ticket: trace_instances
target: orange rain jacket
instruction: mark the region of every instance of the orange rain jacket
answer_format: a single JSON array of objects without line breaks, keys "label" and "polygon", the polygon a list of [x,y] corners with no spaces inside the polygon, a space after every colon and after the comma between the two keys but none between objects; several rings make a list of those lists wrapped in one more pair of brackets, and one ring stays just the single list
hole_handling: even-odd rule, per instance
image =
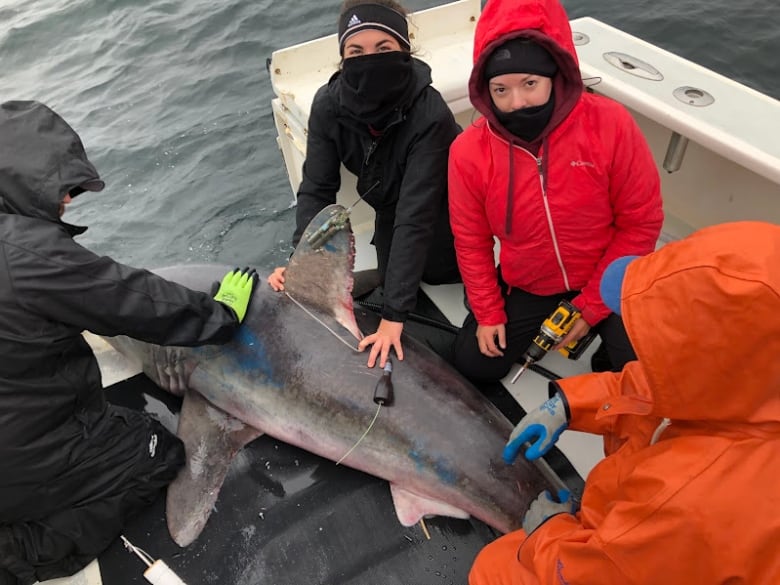
[{"label": "orange rain jacket", "polygon": [[[709,227],[629,264],[622,287],[622,317],[638,357],[619,373],[588,374],[558,381],[571,409],[571,429],[604,435],[606,456],[588,475],[579,513],[554,515],[528,537],[519,530],[487,546],[476,559],[470,578],[470,585],[592,584],[735,585],[777,585],[780,581],[780,226],[759,222],[738,222]],[[658,426],[669,418],[669,427]]]}]

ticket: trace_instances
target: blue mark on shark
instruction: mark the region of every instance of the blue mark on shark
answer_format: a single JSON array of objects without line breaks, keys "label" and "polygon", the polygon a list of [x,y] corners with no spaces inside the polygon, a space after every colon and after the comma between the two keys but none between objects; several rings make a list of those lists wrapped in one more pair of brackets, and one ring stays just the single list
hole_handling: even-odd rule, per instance
[{"label": "blue mark on shark", "polygon": [[277,376],[271,357],[267,354],[265,346],[251,328],[242,325],[238,331],[234,340],[229,346],[229,351],[234,354],[238,368],[246,372],[252,372],[254,376],[260,377],[269,384],[281,389],[283,385]]},{"label": "blue mark on shark", "polygon": [[422,472],[428,468],[432,468],[439,480],[448,485],[455,485],[458,475],[456,471],[449,462],[444,459],[436,459],[425,457],[424,452],[420,452],[416,450],[410,450],[408,454],[410,458],[414,461],[418,470]]},{"label": "blue mark on shark", "polygon": [[322,246],[326,249],[325,250],[332,253],[336,253],[340,251],[340,247],[335,245],[331,242],[327,242]]},{"label": "blue mark on shark", "polygon": [[[221,353],[230,355],[233,361],[227,360],[230,369],[242,374],[247,375],[258,382],[281,389],[283,384],[274,367],[272,358],[267,354],[265,346],[260,338],[248,326],[241,326],[232,341],[221,347]],[[214,359],[214,347],[204,346],[192,348],[195,354],[200,354],[202,359]]]}]

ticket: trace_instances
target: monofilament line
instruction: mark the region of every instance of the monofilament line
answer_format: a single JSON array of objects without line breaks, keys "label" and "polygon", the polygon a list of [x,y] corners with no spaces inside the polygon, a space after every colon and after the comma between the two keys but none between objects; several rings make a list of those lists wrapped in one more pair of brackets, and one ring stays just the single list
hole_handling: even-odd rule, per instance
[{"label": "monofilament line", "polygon": [[370,431],[378,417],[380,411],[382,406],[381,404],[378,404],[377,410],[371,422],[366,430],[363,434],[353,446],[336,462],[336,465],[339,465],[361,442],[367,435]]},{"label": "monofilament line", "polygon": [[131,552],[135,554],[149,567],[154,563],[154,559],[147,553],[142,549],[132,544],[124,535],[119,535],[125,547]]},{"label": "monofilament line", "polygon": [[[305,312],[339,340],[354,351],[358,351],[356,348],[347,343],[339,334],[334,331],[325,323],[294,298],[285,290],[285,295]],[[378,417],[382,405],[379,404],[376,412],[370,424],[363,434],[358,440],[335,464],[338,465],[360,444],[370,431]]]},{"label": "monofilament line", "polygon": [[355,352],[359,351],[357,348],[352,346],[348,343],[336,332],[332,329],[324,322],[315,315],[310,311],[301,303],[294,298],[286,291],[284,291],[286,296],[291,300],[306,313],[313,319],[321,325],[335,337],[341,342]]}]

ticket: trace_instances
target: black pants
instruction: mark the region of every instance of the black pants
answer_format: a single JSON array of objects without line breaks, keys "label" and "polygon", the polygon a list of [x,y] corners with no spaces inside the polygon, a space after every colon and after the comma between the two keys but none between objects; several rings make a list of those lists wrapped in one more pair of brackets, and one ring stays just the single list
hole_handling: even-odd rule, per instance
[{"label": "black pants", "polygon": [[[580,293],[575,291],[549,296],[537,296],[514,287],[507,295],[507,286],[501,281],[502,294],[508,321],[505,325],[507,346],[502,357],[488,357],[480,352],[476,336],[477,323],[473,313],[469,312],[455,341],[453,351],[454,364],[463,375],[475,383],[493,382],[504,378],[519,359],[537,334],[542,323],[555,309],[562,299],[571,300]],[[605,346],[611,362],[613,371],[620,371],[626,362],[637,359],[626,333],[620,316],[613,314],[597,325],[596,329]]]},{"label": "black pants", "polygon": [[[449,217],[448,213],[442,213],[434,228],[434,235],[428,248],[427,256],[421,280],[426,283],[432,285],[450,284],[462,282],[458,266],[454,245],[454,238],[449,223]],[[392,221],[393,217],[384,219],[377,216],[374,235],[371,243],[376,247],[378,270],[383,281],[387,269],[394,230]]]},{"label": "black pants", "polygon": [[41,509],[58,509],[41,515],[31,512],[9,523],[0,524],[0,584],[30,585],[34,582],[72,575],[87,565],[109,546],[120,534],[129,518],[153,502],[160,494],[162,488],[173,480],[185,461],[183,444],[157,421],[142,413],[109,405],[108,413],[97,431],[88,438],[90,445],[82,451],[89,463],[81,465],[74,461],[74,466],[85,471],[81,485],[70,483],[58,493],[57,478],[49,487],[56,502],[40,502]]},{"label": "black pants", "polygon": [[439,224],[428,252],[427,260],[423,274],[422,281],[431,285],[450,284],[462,282],[457,262],[454,246],[454,238],[449,227],[449,220],[443,225]]}]

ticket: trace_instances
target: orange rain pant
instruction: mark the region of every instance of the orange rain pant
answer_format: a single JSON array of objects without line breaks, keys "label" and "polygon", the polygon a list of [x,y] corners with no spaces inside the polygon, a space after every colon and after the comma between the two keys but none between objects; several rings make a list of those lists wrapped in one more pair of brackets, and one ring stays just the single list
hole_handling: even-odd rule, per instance
[{"label": "orange rain pant", "polygon": [[522,565],[518,559],[518,552],[527,535],[521,530],[517,530],[501,537],[483,548],[477,556],[469,574],[469,585],[538,585],[538,579]]}]

